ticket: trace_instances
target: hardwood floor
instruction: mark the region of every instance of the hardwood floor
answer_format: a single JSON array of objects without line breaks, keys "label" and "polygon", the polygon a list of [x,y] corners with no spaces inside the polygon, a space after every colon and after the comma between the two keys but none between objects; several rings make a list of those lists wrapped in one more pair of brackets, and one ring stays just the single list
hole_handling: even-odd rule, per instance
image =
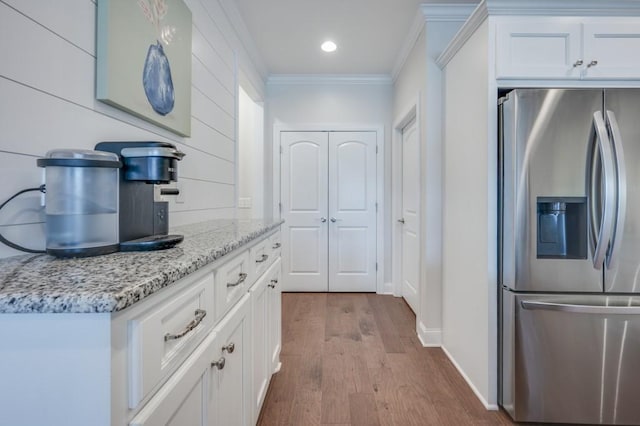
[{"label": "hardwood floor", "polygon": [[324,293],[284,293],[282,302],[283,322],[281,360],[283,369],[272,377],[259,420],[258,425],[350,425],[354,426],[395,425],[400,426],[421,425],[489,425],[512,424],[508,416],[501,412],[492,412],[485,409],[441,349],[437,348],[423,348],[415,334],[415,316],[402,298],[372,294]]}]

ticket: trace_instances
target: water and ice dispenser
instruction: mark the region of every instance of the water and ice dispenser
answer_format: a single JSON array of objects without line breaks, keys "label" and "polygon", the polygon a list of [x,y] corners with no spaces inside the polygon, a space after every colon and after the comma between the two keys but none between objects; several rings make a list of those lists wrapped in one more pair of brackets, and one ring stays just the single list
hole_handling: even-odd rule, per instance
[{"label": "water and ice dispenser", "polygon": [[537,257],[553,259],[587,259],[587,199],[583,197],[537,197]]}]

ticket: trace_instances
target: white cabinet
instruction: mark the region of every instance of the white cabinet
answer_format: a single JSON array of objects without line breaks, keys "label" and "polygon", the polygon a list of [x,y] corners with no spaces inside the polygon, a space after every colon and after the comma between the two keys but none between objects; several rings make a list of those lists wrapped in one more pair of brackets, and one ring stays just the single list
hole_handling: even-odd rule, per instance
[{"label": "white cabinet", "polygon": [[[272,248],[280,237],[276,231],[255,239],[244,246],[157,291],[124,310],[113,313],[91,314],[40,314],[0,315],[0,341],[13,350],[3,352],[0,368],[4,382],[12,384],[0,388],[0,424],[23,425],[162,426],[249,426],[255,421],[261,407],[252,402],[252,378],[256,370],[263,382],[263,396],[273,371],[273,356],[279,352],[280,304],[273,292],[280,267],[279,251]],[[263,369],[253,366],[252,338],[258,338]],[[262,254],[268,255],[261,277],[253,275],[259,270],[249,252],[262,259]],[[262,283],[260,299],[253,301],[249,291],[255,279]],[[259,334],[252,333],[252,320],[260,327]],[[256,316],[251,316],[252,308],[256,308]]]},{"label": "white cabinet", "polygon": [[199,346],[137,415],[133,419],[128,425],[133,426],[153,426],[164,425],[187,426],[210,426],[210,408],[207,403],[211,366],[211,361],[217,341],[215,333],[210,333],[203,343]]},{"label": "white cabinet", "polygon": [[612,78],[629,79],[635,79],[640,77],[640,20],[635,23],[620,23],[608,21],[591,21],[584,24],[584,60],[586,65],[596,61],[596,64],[586,69],[585,78],[594,79],[608,79]]},{"label": "white cabinet", "polygon": [[281,327],[281,286],[280,282],[281,270],[281,260],[277,260],[256,283],[250,290],[251,298],[252,332],[252,384],[251,399],[253,414],[253,424],[257,421],[272,374],[279,369],[279,362]]},{"label": "white cabinet", "polygon": [[210,373],[210,390],[208,407],[210,426],[249,426],[252,421],[251,392],[251,334],[249,294],[245,294],[232,310],[215,329],[216,338]]},{"label": "white cabinet", "polygon": [[268,361],[270,367],[269,372],[269,376],[273,373],[279,371],[280,367],[281,331],[282,327],[281,320],[282,317],[281,312],[282,288],[281,277],[281,261],[279,258],[268,273],[268,281],[267,285],[268,291],[267,313],[268,335],[267,347]]},{"label": "white cabinet", "polygon": [[534,18],[504,18],[496,24],[496,79],[631,79],[640,77],[640,24],[623,18],[613,19],[565,17],[538,17]]}]

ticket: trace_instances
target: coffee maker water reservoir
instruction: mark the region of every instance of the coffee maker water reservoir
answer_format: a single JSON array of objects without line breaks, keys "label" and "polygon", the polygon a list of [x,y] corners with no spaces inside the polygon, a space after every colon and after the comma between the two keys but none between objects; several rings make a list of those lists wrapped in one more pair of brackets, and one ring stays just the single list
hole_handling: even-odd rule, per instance
[{"label": "coffee maker water reservoir", "polygon": [[118,236],[118,170],[121,166],[118,156],[112,153],[88,150],[60,149],[49,151],[45,157],[37,160],[37,166],[45,168],[46,191],[45,200],[46,224],[46,253],[59,257],[83,257],[111,253],[119,251]]}]

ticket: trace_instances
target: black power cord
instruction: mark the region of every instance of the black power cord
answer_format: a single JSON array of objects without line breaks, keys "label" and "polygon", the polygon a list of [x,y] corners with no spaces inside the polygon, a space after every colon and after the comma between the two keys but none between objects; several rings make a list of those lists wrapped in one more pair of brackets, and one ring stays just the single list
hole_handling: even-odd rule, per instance
[{"label": "black power cord", "polygon": [[[1,242],[10,247],[17,250],[26,252],[39,254],[47,252],[43,250],[37,250],[26,248],[10,241],[5,238],[1,233],[0,236],[0,242]],[[27,192],[38,191],[44,193],[46,192],[44,184],[40,186],[35,188],[30,188],[22,190],[18,192],[12,196],[0,205],[0,210],[7,204],[14,199],[20,195]]]}]

